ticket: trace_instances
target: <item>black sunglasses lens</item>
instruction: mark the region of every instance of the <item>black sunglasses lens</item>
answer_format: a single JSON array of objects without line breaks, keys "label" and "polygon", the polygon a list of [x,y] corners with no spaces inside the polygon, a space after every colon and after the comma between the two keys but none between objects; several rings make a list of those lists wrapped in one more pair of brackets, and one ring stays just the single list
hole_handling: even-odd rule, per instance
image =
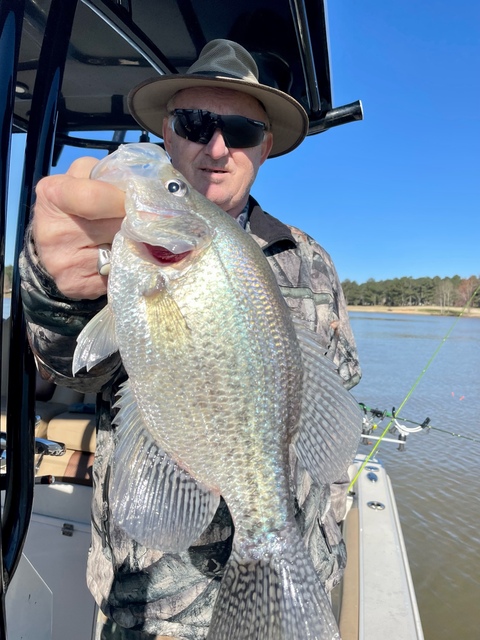
[{"label": "black sunglasses lens", "polygon": [[174,117],[173,126],[176,134],[195,143],[208,144],[217,128],[221,130],[227,147],[232,148],[246,148],[256,146],[262,142],[266,128],[264,123],[236,115],[226,116],[221,116],[207,111],[186,109],[176,109],[173,113]]},{"label": "black sunglasses lens", "polygon": [[213,135],[215,129],[211,127],[211,131],[209,131],[209,119],[205,119],[201,110],[181,110],[179,109],[174,111],[174,130],[179,136],[196,143],[207,144]]},{"label": "black sunglasses lens", "polygon": [[231,115],[233,116],[223,116],[222,118],[224,125],[222,129],[223,135],[228,147],[235,148],[247,148],[255,146],[261,143],[264,137],[265,126],[263,123],[240,116]]}]

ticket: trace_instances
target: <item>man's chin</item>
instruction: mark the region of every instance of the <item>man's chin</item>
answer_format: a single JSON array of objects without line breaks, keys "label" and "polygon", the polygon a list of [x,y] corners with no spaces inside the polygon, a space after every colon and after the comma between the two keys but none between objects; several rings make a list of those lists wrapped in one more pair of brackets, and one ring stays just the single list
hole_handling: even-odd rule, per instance
[{"label": "man's chin", "polygon": [[219,186],[219,185],[211,183],[207,185],[204,185],[202,190],[199,192],[214,203],[223,208],[223,203],[230,200],[224,189]]}]

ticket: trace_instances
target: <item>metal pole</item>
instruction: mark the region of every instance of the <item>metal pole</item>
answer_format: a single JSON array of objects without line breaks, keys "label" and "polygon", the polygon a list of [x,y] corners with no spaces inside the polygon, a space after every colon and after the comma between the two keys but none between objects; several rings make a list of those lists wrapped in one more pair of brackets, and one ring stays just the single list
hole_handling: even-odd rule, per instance
[{"label": "metal pole", "polygon": [[18,565],[28,528],[33,500],[34,472],[34,411],[35,369],[32,356],[25,338],[25,322],[20,297],[20,282],[18,261],[33,200],[33,190],[38,179],[49,172],[54,140],[58,101],[68,47],[76,6],[76,0],[52,0],[41,50],[31,107],[25,154],[25,164],[21,193],[12,288],[12,327],[10,341],[14,355],[9,364],[9,388],[7,410],[7,422],[9,426],[7,438],[7,481],[2,534],[4,574],[6,588]]},{"label": "metal pole", "polygon": [[[0,67],[0,210],[0,297],[3,310],[3,296],[5,249],[5,240],[7,205],[11,137],[15,96],[15,81],[20,45],[21,32],[24,10],[24,0],[0,0],[0,59],[2,63]],[[0,640],[6,640],[7,634],[6,626],[5,603],[6,586],[4,581],[3,550],[0,536]],[[2,328],[3,322],[0,322],[0,346],[2,342]]]}]

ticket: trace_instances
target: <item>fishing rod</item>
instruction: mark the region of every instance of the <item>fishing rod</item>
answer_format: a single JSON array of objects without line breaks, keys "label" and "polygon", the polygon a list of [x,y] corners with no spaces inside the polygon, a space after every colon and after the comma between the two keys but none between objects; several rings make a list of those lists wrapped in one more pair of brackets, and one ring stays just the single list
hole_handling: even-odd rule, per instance
[{"label": "fishing rod", "polygon": [[[480,438],[476,438],[452,431],[430,424],[430,418],[427,417],[423,422],[413,420],[399,416],[393,407],[391,412],[369,407],[362,402],[359,402],[359,406],[361,407],[365,414],[370,413],[373,418],[378,418],[380,423],[386,418],[393,418],[394,426],[400,433],[416,433],[425,430],[435,430],[458,438],[480,443]],[[371,431],[376,429],[379,426],[376,424],[372,424],[372,429],[368,431],[365,431],[363,435],[371,437]],[[399,422],[415,425],[415,428],[407,428]]]},{"label": "fishing rod", "polygon": [[[456,325],[472,302],[477,293],[480,291],[480,284],[475,290],[458,315],[452,324],[428,361],[425,367],[417,378],[401,403],[397,413],[401,411],[426,373],[442,347],[453,331]],[[349,486],[347,490],[351,491],[363,470],[375,453],[388,432],[394,423],[395,419],[393,416],[385,428],[370,452],[361,465]]]}]

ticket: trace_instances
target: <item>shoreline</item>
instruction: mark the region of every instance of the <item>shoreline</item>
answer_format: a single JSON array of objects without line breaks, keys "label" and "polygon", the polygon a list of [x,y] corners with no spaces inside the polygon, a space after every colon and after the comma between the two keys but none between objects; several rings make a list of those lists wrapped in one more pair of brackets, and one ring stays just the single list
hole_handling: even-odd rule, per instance
[{"label": "shoreline", "polygon": [[[389,314],[405,314],[420,315],[443,316],[451,317],[458,316],[463,307],[445,307],[432,305],[418,306],[401,306],[397,307],[377,305],[347,305],[348,312],[382,313]],[[462,317],[475,318],[480,318],[480,307],[476,307],[467,309],[462,315]],[[9,300],[11,296],[10,292],[6,292],[3,297]]]},{"label": "shoreline", "polygon": [[[406,306],[398,307],[375,305],[370,306],[348,305],[347,308],[349,312],[383,313],[390,314],[407,314],[420,315],[447,316],[451,317],[459,315],[462,310],[462,307],[444,307],[432,305],[418,306]],[[480,308],[470,308],[463,313],[461,317],[475,318],[480,318]]]}]

